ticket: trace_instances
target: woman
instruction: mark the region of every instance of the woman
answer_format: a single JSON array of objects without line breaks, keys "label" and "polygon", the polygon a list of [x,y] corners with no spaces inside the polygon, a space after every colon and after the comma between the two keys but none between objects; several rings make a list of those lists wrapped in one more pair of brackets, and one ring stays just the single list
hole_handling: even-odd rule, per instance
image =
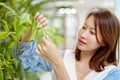
[{"label": "woman", "polygon": [[[64,53],[59,54],[59,52],[51,40],[48,36],[44,37],[43,38],[41,44],[40,43],[36,49],[35,44],[35,42],[30,42],[27,43],[29,47],[29,48],[25,49],[25,45],[21,50],[23,50],[19,58],[22,62],[23,67],[30,71],[29,69],[31,68],[31,70],[36,71],[37,71],[37,69],[35,70],[32,68],[30,67],[35,66],[36,66],[36,69],[39,62],[43,66],[38,66],[42,68],[39,69],[41,72],[43,67],[44,68],[47,68],[43,70],[44,71],[49,71],[53,68],[50,66],[52,65],[55,72],[58,80],[120,80],[120,70],[115,66],[117,66],[116,53],[116,47],[119,35],[120,27],[119,21],[113,13],[106,9],[96,8],[98,9],[93,9],[88,15],[83,26],[79,31],[78,36],[78,40],[77,45],[75,50],[65,50]],[[37,15],[35,16],[38,21],[40,21],[39,18],[42,15]],[[26,51],[31,51],[31,54],[30,54]],[[50,64],[46,61],[48,61],[52,64],[50,65]],[[27,65],[29,68],[24,67]],[[34,64],[32,60],[34,60],[35,63]],[[23,37],[23,42],[24,40],[24,35]],[[35,50],[36,52],[38,54],[35,54]],[[35,60],[35,55],[37,58]],[[35,61],[39,60],[40,61],[36,62]],[[32,58],[29,56],[32,55]],[[28,63],[25,63],[26,60]],[[31,48],[32,46],[32,49],[29,49]],[[40,57],[37,56],[40,55]],[[63,56],[60,55],[62,54]]]}]

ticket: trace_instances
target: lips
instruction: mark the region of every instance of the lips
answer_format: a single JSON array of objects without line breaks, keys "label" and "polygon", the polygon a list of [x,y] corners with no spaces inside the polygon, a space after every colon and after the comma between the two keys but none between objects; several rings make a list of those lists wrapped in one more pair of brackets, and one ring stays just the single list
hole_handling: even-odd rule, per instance
[{"label": "lips", "polygon": [[79,39],[78,42],[80,45],[86,44],[84,41]]}]

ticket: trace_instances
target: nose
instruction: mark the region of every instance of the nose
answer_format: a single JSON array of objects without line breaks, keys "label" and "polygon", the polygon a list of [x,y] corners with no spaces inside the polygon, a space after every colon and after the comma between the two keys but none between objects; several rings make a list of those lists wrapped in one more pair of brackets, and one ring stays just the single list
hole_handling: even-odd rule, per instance
[{"label": "nose", "polygon": [[81,35],[82,38],[87,38],[88,36],[88,32],[90,31],[86,30],[82,32]]}]

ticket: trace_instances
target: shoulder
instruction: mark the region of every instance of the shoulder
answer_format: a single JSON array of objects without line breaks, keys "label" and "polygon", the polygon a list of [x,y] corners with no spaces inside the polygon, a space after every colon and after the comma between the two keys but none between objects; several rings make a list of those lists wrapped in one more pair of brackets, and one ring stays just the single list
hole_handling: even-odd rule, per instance
[{"label": "shoulder", "polygon": [[120,69],[116,67],[117,68],[113,68],[112,71],[111,69],[105,78],[103,79],[106,80],[120,80]]},{"label": "shoulder", "polygon": [[119,76],[120,78],[120,69],[119,68],[115,68],[111,70],[108,74],[108,76],[114,75],[115,76]]}]

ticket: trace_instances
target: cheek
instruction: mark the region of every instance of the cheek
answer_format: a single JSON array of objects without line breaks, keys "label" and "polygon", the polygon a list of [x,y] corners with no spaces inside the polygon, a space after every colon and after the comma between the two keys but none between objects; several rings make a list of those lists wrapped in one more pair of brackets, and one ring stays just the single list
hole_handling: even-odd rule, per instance
[{"label": "cheek", "polygon": [[99,44],[94,42],[95,43],[91,43],[87,48],[87,49],[92,50],[96,50],[101,46]]},{"label": "cheek", "polygon": [[101,46],[100,45],[97,40],[96,37],[92,36],[94,37],[88,37],[88,44],[91,48],[92,46],[97,48]]},{"label": "cheek", "polygon": [[86,38],[88,38],[88,43],[93,44],[98,44],[98,43],[95,37],[93,37],[95,36],[91,37],[90,36]]}]

